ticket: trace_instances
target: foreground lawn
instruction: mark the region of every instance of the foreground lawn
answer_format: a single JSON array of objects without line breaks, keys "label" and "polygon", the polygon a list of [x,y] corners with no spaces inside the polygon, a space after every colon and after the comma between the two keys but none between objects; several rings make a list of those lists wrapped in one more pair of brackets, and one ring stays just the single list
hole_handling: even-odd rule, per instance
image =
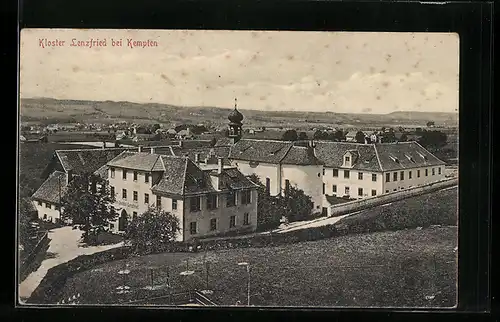
[{"label": "foreground lawn", "polygon": [[[172,287],[172,293],[194,288],[202,290],[206,288],[206,267],[205,262],[209,263],[208,287],[215,292],[208,297],[222,305],[234,305],[237,301],[246,304],[247,275],[244,267],[238,266],[238,262],[249,262],[251,266],[251,304],[259,306],[319,306],[450,307],[455,305],[456,289],[457,227],[433,227],[427,228],[354,235],[331,239],[287,245],[278,247],[237,249],[199,253],[169,253],[152,255],[111,262],[80,273],[69,279],[64,290],[65,299],[80,293],[80,302],[86,304],[107,304],[125,302],[151,296],[168,294],[167,279]],[[118,287],[124,284],[130,287],[130,294],[116,294]],[[196,271],[192,276],[179,276],[180,272],[186,269]],[[117,273],[126,267],[131,271],[128,278]]]}]

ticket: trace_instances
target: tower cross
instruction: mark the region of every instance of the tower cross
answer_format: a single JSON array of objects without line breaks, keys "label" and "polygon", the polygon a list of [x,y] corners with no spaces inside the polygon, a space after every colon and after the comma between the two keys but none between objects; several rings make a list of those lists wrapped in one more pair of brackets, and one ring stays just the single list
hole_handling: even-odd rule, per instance
[{"label": "tower cross", "polygon": [[234,107],[236,110],[237,106],[237,98],[235,98],[235,103]]}]

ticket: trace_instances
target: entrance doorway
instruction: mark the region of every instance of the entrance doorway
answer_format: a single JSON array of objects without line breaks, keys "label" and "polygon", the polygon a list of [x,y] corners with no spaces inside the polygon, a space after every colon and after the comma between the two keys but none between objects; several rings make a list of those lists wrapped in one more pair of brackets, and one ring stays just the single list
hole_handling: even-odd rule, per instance
[{"label": "entrance doorway", "polygon": [[125,231],[127,227],[128,221],[128,215],[126,211],[124,210],[123,209],[119,218],[118,227],[119,232],[120,231]]}]

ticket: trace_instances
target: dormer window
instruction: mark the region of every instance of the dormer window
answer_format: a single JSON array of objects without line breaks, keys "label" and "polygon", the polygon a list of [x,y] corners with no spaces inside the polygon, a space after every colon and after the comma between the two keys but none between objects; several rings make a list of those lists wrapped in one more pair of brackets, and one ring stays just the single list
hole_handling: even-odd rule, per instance
[{"label": "dormer window", "polygon": [[350,162],[350,157],[348,156],[345,157],[345,161],[346,163]]},{"label": "dormer window", "polygon": [[405,156],[410,162],[415,163],[415,160],[409,155],[405,154]]},{"label": "dormer window", "polygon": [[394,162],[399,163],[399,159],[393,156],[390,156],[391,160]]}]

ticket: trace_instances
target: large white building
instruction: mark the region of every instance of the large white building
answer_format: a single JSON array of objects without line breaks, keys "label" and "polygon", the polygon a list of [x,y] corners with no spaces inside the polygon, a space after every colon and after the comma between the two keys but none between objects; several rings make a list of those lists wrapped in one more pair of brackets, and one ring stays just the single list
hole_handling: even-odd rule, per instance
[{"label": "large white building", "polygon": [[290,185],[295,186],[311,197],[313,204],[312,212],[321,212],[327,215],[329,206],[339,202],[338,198],[360,199],[431,183],[445,178],[444,163],[416,142],[362,144],[362,143],[320,141],[294,142],[271,140],[241,139],[243,115],[235,108],[229,115],[229,137],[221,139],[213,147],[191,141],[172,146],[150,148],[147,153],[139,149],[100,149],[56,151],[45,173],[47,179],[32,196],[41,219],[56,220],[59,216],[59,199],[73,176],[83,172],[93,172],[107,179],[116,197],[115,208],[120,214],[120,219],[110,225],[114,231],[123,231],[128,220],[143,212],[151,205],[176,214],[181,222],[182,232],[179,236],[181,240],[239,230],[255,230],[257,219],[257,197],[256,186],[245,177],[256,173],[271,195],[282,195]]}]

